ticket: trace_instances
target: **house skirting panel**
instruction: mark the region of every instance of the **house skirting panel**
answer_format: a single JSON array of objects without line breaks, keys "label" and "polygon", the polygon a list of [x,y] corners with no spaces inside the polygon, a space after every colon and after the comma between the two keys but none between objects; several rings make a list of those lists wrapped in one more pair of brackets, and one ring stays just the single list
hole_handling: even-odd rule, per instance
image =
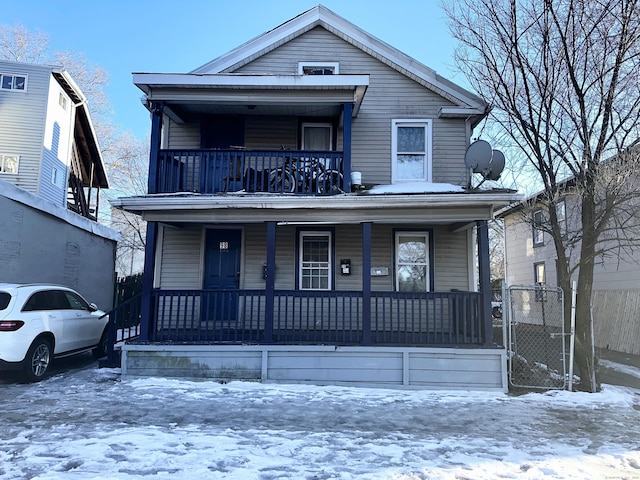
[{"label": "house skirting panel", "polygon": [[143,345],[129,344],[122,347],[122,377],[155,376],[193,378],[204,378],[225,382],[235,380],[280,383],[303,383],[307,384],[419,389],[450,389],[507,391],[506,352],[500,348],[432,348],[404,347],[279,346],[267,345],[239,346],[201,345]]}]

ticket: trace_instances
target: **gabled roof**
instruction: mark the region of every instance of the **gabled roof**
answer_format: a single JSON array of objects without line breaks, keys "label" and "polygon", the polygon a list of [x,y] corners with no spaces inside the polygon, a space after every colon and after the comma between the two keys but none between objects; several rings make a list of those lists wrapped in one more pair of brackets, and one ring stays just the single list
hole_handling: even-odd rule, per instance
[{"label": "gabled roof", "polygon": [[[101,151],[89,111],[86,98],[69,73],[56,67],[51,67],[51,73],[56,80],[72,100],[76,109],[76,115],[74,131],[74,138],[86,177],[82,179],[85,186],[98,186],[101,188],[109,188],[108,178]],[[91,171],[93,171],[95,185],[89,185],[89,177]]]},{"label": "gabled roof", "polygon": [[191,74],[206,74],[231,73],[246,64],[318,26],[323,28],[427,88],[432,90],[456,105],[455,107],[443,107],[440,113],[442,117],[451,116],[466,116],[473,115],[482,117],[489,111],[489,106],[479,97],[439,75],[433,70],[365,31],[320,4],[271,30],[247,42],[231,51],[192,71]]}]

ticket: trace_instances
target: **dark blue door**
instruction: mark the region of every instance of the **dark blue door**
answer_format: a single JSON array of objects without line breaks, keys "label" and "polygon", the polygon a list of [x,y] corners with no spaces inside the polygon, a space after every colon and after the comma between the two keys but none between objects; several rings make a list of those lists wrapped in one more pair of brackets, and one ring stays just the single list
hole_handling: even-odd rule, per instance
[{"label": "dark blue door", "polygon": [[204,289],[215,291],[207,295],[205,302],[208,320],[237,320],[241,249],[241,231],[234,229],[225,230],[219,229],[207,230],[206,239],[204,283]]}]

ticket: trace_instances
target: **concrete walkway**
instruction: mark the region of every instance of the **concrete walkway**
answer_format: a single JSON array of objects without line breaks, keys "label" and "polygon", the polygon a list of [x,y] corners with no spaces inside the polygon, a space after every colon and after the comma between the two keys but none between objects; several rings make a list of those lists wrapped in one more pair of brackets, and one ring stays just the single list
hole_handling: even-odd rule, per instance
[{"label": "concrete walkway", "polygon": [[[596,352],[600,360],[600,382],[604,384],[624,386],[640,389],[640,356],[609,350],[600,349]],[[609,361],[629,368],[627,369],[613,368],[609,365]]]}]

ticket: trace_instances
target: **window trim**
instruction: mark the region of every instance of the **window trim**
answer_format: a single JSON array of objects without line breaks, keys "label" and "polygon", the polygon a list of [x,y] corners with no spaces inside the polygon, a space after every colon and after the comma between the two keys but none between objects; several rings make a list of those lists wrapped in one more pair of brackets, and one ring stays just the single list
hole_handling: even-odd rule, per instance
[{"label": "window trim", "polygon": [[305,137],[304,132],[306,127],[316,127],[314,128],[323,127],[329,127],[329,150],[333,150],[333,124],[330,122],[302,122],[300,128],[300,134],[301,138],[300,139],[301,149],[304,150],[306,149],[305,142]]},{"label": "window trim", "polygon": [[[558,224],[560,231],[561,237],[565,238],[567,234],[567,222],[566,203],[564,199],[559,201],[556,205],[556,216],[558,219]],[[562,222],[560,219],[559,210],[562,214]]]},{"label": "window trim", "polygon": [[[23,92],[27,92],[28,82],[28,74],[11,73],[5,72],[0,72],[0,91]],[[20,89],[15,87],[15,77],[20,77],[24,78],[24,88]],[[2,88],[3,82],[3,77],[12,77],[11,84],[11,88]]]},{"label": "window trim", "polygon": [[[335,287],[335,243],[334,245],[335,234],[334,229],[310,229],[298,228],[296,236],[298,245],[296,249],[297,253],[296,258],[296,288],[300,291],[332,291]],[[308,236],[327,237],[329,248],[328,255],[328,288],[303,288],[303,253],[304,237]]]},{"label": "window trim", "polygon": [[[543,209],[536,209],[532,215],[532,238],[534,247],[544,245],[544,230],[542,229],[543,219]],[[535,218],[539,215],[540,219],[538,220]]]},{"label": "window trim", "polygon": [[[391,183],[420,182],[418,181],[432,182],[432,119],[420,118],[400,118],[391,120],[391,158],[392,168]],[[399,126],[424,126],[425,130],[425,163],[424,167],[423,178],[419,179],[399,179],[397,162],[398,158],[397,144],[398,140],[398,135],[397,131]]]},{"label": "window trim", "polygon": [[326,68],[333,69],[333,74],[338,76],[339,72],[339,62],[320,62],[312,61],[314,62],[303,61],[299,61],[298,64],[298,75],[305,75],[304,70],[306,68]]},{"label": "window trim", "polygon": [[421,235],[426,237],[427,249],[427,279],[426,292],[430,292],[434,291],[434,265],[435,257],[434,250],[433,229],[429,228],[425,229],[393,229],[393,285],[394,291],[399,292],[398,277],[398,237],[402,235]]},{"label": "window trim", "polygon": [[[12,154],[0,154],[0,175],[16,175],[19,173],[20,163],[20,155]],[[5,160],[7,157],[16,158],[17,160],[16,167],[16,171],[14,172],[9,172],[5,170]]]}]

